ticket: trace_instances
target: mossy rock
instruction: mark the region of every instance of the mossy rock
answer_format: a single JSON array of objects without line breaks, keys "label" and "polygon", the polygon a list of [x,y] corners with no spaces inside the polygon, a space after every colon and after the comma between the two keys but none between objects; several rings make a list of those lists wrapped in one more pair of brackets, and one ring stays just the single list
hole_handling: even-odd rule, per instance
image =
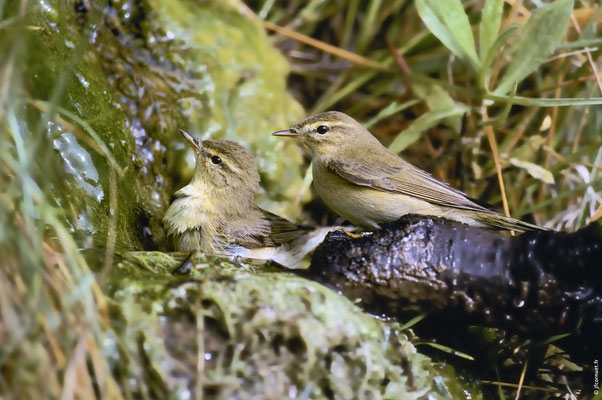
[{"label": "mossy rock", "polygon": [[121,309],[128,310],[125,320],[125,337],[134,338],[128,342],[130,352],[145,360],[145,375],[152,379],[156,397],[187,398],[197,391],[209,398],[324,398],[343,399],[364,398],[417,399],[422,398],[437,399],[465,397],[472,390],[471,398],[479,398],[478,391],[464,387],[458,382],[451,367],[433,364],[429,358],[420,354],[397,327],[367,315],[347,299],[321,285],[288,272],[257,265],[236,264],[224,259],[208,257],[194,257],[195,269],[190,277],[172,276],[170,272],[180,264],[185,255],[153,252],[138,252],[121,254],[119,263],[107,280],[107,289]]}]

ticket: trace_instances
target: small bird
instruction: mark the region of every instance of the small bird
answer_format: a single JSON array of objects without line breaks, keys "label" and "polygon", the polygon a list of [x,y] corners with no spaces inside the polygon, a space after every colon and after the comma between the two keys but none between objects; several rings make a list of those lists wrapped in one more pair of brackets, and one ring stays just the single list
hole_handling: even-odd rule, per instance
[{"label": "small bird", "polygon": [[300,268],[305,266],[304,257],[320,243],[332,228],[323,227],[313,228],[293,223],[285,219],[261,209],[252,202],[259,186],[260,178],[254,158],[239,144],[226,140],[209,140],[199,141],[184,131],[179,130],[194,150],[196,161],[195,169],[191,182],[175,193],[175,199],[168,209],[163,219],[167,232],[175,241],[175,246],[178,251],[200,251],[211,254],[232,255],[248,258],[274,261],[288,268]]},{"label": "small bird", "polygon": [[311,150],[313,157],[313,181],[317,193],[331,209],[351,223],[369,230],[378,229],[381,223],[394,221],[409,213],[445,218],[475,226],[521,231],[547,229],[502,215],[478,204],[460,191],[436,179],[428,173],[412,165],[387,149],[366,129],[354,119],[342,112],[330,111],[310,116],[288,130],[273,132],[274,136],[289,136],[297,138]]}]

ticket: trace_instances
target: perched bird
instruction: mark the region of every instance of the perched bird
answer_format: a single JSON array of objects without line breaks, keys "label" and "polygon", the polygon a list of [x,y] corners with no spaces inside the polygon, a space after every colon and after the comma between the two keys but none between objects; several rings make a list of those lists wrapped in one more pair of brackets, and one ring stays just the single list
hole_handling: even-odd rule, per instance
[{"label": "perched bird", "polygon": [[254,158],[239,144],[226,140],[209,140],[199,141],[184,131],[180,130],[194,151],[196,162],[194,174],[190,183],[176,192],[174,200],[163,218],[167,233],[174,239],[176,249],[180,251],[201,251],[205,253],[231,255],[273,261],[290,268],[299,268],[303,266],[303,258],[321,242],[328,231],[334,228],[312,228],[296,224],[263,210],[254,204],[253,200],[259,186],[260,178]]},{"label": "perched bird", "polygon": [[310,148],[313,156],[313,181],[317,193],[332,210],[353,224],[371,230],[378,229],[381,223],[397,220],[402,216],[410,213],[444,218],[475,226],[481,226],[520,231],[546,229],[538,226],[507,217],[478,204],[460,191],[436,179],[428,173],[412,165],[387,149],[366,129],[351,117],[341,112],[329,111],[309,117],[287,130],[276,132],[272,135],[295,137]]}]

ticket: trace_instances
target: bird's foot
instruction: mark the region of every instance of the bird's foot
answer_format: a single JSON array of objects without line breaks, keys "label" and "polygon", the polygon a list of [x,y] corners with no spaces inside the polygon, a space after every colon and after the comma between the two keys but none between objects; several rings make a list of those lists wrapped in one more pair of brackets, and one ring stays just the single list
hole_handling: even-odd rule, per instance
[{"label": "bird's foot", "polygon": [[189,275],[193,268],[193,263],[192,265],[191,258],[198,252],[195,250],[190,253],[178,268],[173,271],[172,272],[173,275]]},{"label": "bird's foot", "polygon": [[357,239],[362,237],[366,234],[362,232],[362,233],[357,234],[355,233],[353,233],[341,227],[337,227],[335,230],[344,234],[348,237],[352,239]]}]

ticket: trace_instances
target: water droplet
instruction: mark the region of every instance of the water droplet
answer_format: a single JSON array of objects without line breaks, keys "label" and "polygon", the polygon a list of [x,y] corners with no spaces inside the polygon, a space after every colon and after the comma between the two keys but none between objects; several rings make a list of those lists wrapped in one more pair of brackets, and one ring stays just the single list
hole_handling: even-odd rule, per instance
[{"label": "water droplet", "polygon": [[523,299],[515,299],[514,298],[513,303],[516,308],[520,308],[524,306],[525,302]]},{"label": "water droplet", "polygon": [[77,73],[75,74],[79,81],[85,89],[88,89],[90,85],[90,84],[81,74]]}]

